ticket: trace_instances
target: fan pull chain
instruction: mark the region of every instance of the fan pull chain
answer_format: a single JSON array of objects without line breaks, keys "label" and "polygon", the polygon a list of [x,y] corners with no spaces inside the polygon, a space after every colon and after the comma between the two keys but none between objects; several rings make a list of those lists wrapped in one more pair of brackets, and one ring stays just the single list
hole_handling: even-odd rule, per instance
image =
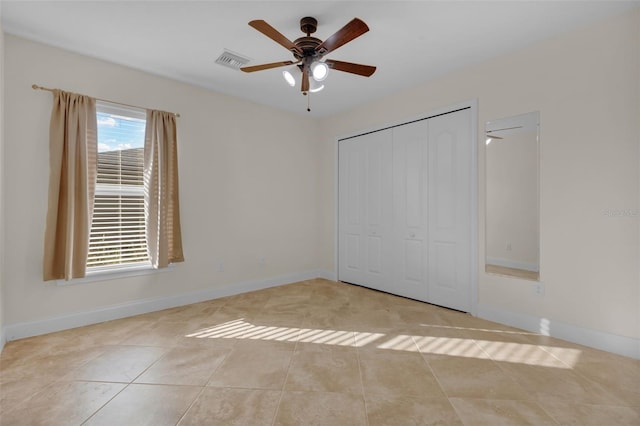
[{"label": "fan pull chain", "polygon": [[311,92],[307,93],[307,99],[308,103],[307,112],[310,112],[311,111],[310,106],[310,93]]}]

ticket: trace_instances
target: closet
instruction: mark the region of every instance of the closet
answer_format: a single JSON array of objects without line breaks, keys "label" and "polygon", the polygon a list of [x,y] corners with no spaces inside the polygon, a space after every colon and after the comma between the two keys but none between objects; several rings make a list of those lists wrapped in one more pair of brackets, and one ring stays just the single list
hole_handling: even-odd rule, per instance
[{"label": "closet", "polygon": [[472,128],[472,109],[468,107],[450,112],[342,139],[338,143],[338,280],[347,282],[467,312],[471,307],[473,240],[472,235],[475,204],[472,200],[475,182],[474,168],[475,156]]}]

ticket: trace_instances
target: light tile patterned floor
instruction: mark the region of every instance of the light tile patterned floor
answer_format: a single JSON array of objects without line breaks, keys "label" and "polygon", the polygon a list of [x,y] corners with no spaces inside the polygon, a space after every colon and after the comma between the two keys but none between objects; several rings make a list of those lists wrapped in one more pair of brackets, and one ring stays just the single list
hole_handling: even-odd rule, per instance
[{"label": "light tile patterned floor", "polygon": [[13,425],[293,425],[482,425],[523,424],[640,425],[640,362],[471,317],[461,313],[355,286],[318,279],[7,343],[0,359],[0,425]]}]

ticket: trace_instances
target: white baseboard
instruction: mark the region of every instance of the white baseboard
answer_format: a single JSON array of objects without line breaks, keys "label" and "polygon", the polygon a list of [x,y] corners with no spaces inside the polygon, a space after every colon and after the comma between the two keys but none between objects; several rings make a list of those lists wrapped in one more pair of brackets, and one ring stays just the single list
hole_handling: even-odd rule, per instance
[{"label": "white baseboard", "polygon": [[535,272],[539,272],[539,267],[537,264],[524,262],[520,261],[500,258],[487,258],[485,263],[498,266],[511,268],[518,269]]},{"label": "white baseboard", "polygon": [[[335,281],[337,278],[335,272],[324,270],[317,270],[284,275],[261,280],[250,281],[233,284],[223,287],[188,293],[162,298],[144,299],[68,315],[8,325],[0,328],[0,352],[7,341],[49,333],[170,308],[277,286],[315,278],[322,278]],[[547,319],[509,311],[486,305],[478,304],[476,316],[492,321],[599,349],[629,357],[640,359],[640,339],[616,335]]]},{"label": "white baseboard", "polygon": [[279,276],[261,280],[243,282],[206,290],[175,295],[168,297],[138,300],[79,313],[14,324],[6,325],[2,336],[3,342],[5,337],[9,341],[108,321],[170,308],[243,293],[320,277],[324,275],[324,271],[308,271]]},{"label": "white baseboard", "polygon": [[589,329],[549,319],[532,316],[525,314],[517,313],[486,305],[477,305],[477,316],[484,319],[519,328],[529,331],[546,335],[590,347],[637,359],[640,359],[640,339],[612,334],[596,330]]}]

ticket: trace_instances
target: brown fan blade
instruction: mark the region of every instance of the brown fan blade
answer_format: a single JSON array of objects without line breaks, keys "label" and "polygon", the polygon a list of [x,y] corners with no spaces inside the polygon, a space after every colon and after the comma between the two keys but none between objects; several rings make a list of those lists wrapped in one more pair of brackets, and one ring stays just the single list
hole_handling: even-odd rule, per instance
[{"label": "brown fan blade", "polygon": [[301,49],[283,35],[264,20],[254,20],[247,23],[252,27],[271,39],[284,47],[290,51],[295,51],[302,55],[303,53]]},{"label": "brown fan blade", "polygon": [[303,70],[303,74],[302,78],[301,91],[305,93],[309,91],[309,76],[308,67],[304,65]]},{"label": "brown fan blade", "polygon": [[292,65],[297,62],[289,61],[281,61],[283,62],[278,62],[266,64],[245,67],[239,68],[244,72],[245,72],[249,73],[268,69],[280,67],[290,65]]},{"label": "brown fan blade", "polygon": [[340,47],[370,30],[368,27],[362,20],[355,18],[342,28],[319,45],[315,49],[320,55],[324,55],[339,48]]},{"label": "brown fan blade", "polygon": [[330,68],[336,70],[355,74],[368,77],[372,75],[376,71],[376,67],[374,66],[365,65],[335,60],[328,59],[324,61]]}]

